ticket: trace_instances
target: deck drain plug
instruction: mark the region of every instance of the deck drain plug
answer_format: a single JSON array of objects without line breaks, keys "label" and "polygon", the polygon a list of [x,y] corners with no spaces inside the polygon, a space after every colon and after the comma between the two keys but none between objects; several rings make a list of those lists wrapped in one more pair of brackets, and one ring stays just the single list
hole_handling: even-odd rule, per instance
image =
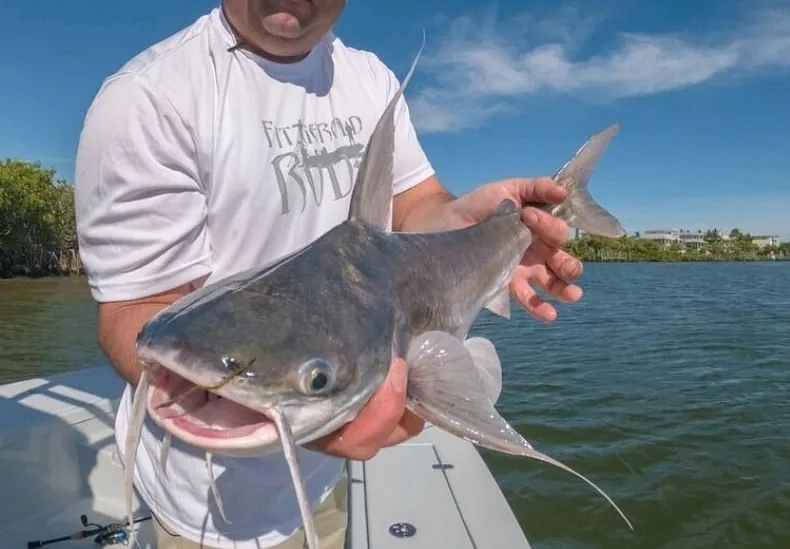
[{"label": "deck drain plug", "polygon": [[416,532],[416,527],[410,523],[402,522],[392,524],[389,528],[389,533],[395,537],[404,538],[412,537]]}]

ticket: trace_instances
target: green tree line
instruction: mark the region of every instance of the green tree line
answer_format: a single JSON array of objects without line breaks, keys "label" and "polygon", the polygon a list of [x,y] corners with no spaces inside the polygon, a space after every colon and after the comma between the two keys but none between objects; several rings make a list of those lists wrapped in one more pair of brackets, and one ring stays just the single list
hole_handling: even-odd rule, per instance
[{"label": "green tree line", "polygon": [[74,206],[74,188],[64,180],[55,178],[55,170],[43,168],[40,164],[11,159],[0,162],[0,277],[78,274],[81,270],[77,248],[75,211]]},{"label": "green tree line", "polygon": [[[8,159],[0,163],[0,277],[76,274],[82,272],[77,245],[73,187],[62,179],[56,179],[55,170],[44,168],[38,163]],[[565,249],[586,261],[652,261],[656,262],[693,261],[739,261],[778,258],[790,259],[790,243],[783,243],[776,247],[759,247],[754,244],[752,237],[736,228],[730,232],[729,239],[725,239],[716,228],[702,234],[707,245],[701,251],[677,242],[667,248],[652,240],[640,238],[639,233],[617,239],[604,238],[586,234],[567,243]]]},{"label": "green tree line", "polygon": [[730,232],[728,239],[724,238],[718,229],[710,229],[701,234],[706,245],[699,249],[692,245],[688,245],[681,242],[673,242],[667,247],[653,240],[641,238],[639,233],[614,239],[585,234],[581,237],[570,241],[565,245],[564,249],[585,261],[673,262],[694,261],[748,261],[774,259],[790,259],[790,242],[781,243],[777,246],[768,246],[760,247],[755,244],[751,235],[736,228]]}]

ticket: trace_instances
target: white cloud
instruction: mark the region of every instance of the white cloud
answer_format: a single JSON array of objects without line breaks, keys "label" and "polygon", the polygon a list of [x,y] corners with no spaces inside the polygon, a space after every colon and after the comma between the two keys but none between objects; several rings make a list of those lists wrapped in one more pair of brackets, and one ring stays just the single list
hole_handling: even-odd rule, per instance
[{"label": "white cloud", "polygon": [[584,16],[574,9],[564,8],[557,17],[539,21],[527,14],[501,21],[495,10],[480,16],[461,17],[449,22],[449,31],[432,54],[427,54],[422,68],[433,81],[409,99],[416,125],[424,132],[452,131],[477,126],[489,118],[505,111],[525,96],[547,93],[606,100],[648,95],[700,84],[718,77],[790,66],[790,9],[787,2],[776,1],[757,14],[749,16],[735,28],[727,32],[712,29],[706,32],[695,31],[692,35],[668,34],[620,33],[611,49],[584,55],[580,53],[602,18]]}]

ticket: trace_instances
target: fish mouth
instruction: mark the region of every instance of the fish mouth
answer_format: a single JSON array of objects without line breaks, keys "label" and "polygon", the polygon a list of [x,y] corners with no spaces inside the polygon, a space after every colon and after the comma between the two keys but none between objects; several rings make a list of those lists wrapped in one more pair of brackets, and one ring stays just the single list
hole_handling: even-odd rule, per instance
[{"label": "fish mouth", "polygon": [[[211,372],[195,358],[187,356],[179,347],[154,347],[139,344],[137,354],[144,370],[148,373],[149,387],[145,397],[145,407],[148,416],[168,434],[188,444],[211,453],[235,457],[257,457],[282,451],[282,438],[274,418],[279,417],[288,422],[295,443],[301,446],[328,435],[353,419],[374,391],[383,381],[385,373],[368,380],[351,395],[340,395],[310,399],[293,399],[272,396],[271,402],[258,396],[253,407],[248,401],[250,397],[237,389],[217,372]],[[204,375],[197,375],[196,371],[205,371]]]},{"label": "fish mouth", "polygon": [[280,448],[280,438],[274,422],[266,414],[244,406],[199,386],[159,363],[145,362],[144,366],[150,374],[150,387],[146,400],[147,412],[156,424],[168,433],[189,444],[210,452],[240,457],[267,454]]}]

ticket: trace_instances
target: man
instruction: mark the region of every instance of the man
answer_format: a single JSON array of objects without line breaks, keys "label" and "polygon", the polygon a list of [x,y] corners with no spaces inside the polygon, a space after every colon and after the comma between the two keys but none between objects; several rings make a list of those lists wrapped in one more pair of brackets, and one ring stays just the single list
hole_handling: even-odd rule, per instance
[{"label": "man", "polygon": [[[128,381],[116,418],[116,437],[122,451],[132,394],[141,370],[135,356],[135,335],[151,316],[193,289],[299,249],[345,219],[362,152],[380,115],[399,86],[397,78],[375,55],[347,46],[330,32],[345,6],[345,0],[224,0],[220,6],[174,35],[139,54],[103,83],[87,114],[77,156],[76,191],[80,249],[94,298],[98,301],[98,341],[116,370]],[[185,444],[173,440],[165,476],[159,461],[163,432],[147,421],[135,464],[135,487],[153,512],[159,547],[302,548],[301,522],[283,454],[253,459],[214,458],[213,469],[229,523],[223,520],[211,498],[209,476],[201,454]],[[394,445],[420,432],[423,422],[404,410],[406,363],[396,359],[386,382],[356,420],[298,453],[316,515],[317,529],[324,548],[341,548],[346,527],[344,459],[369,459],[382,447]],[[398,110],[394,168],[393,228],[404,231],[459,227],[484,219],[505,196],[519,202],[561,202],[566,193],[549,179],[517,179],[488,184],[456,200],[446,191],[434,173],[418,141],[404,102]],[[581,263],[558,249],[567,237],[567,225],[543,212],[525,207],[523,219],[536,235],[510,288],[517,299],[536,317],[552,321],[557,311],[539,298],[529,282],[536,283],[563,301],[579,300],[582,291],[570,282],[581,273]]]}]

